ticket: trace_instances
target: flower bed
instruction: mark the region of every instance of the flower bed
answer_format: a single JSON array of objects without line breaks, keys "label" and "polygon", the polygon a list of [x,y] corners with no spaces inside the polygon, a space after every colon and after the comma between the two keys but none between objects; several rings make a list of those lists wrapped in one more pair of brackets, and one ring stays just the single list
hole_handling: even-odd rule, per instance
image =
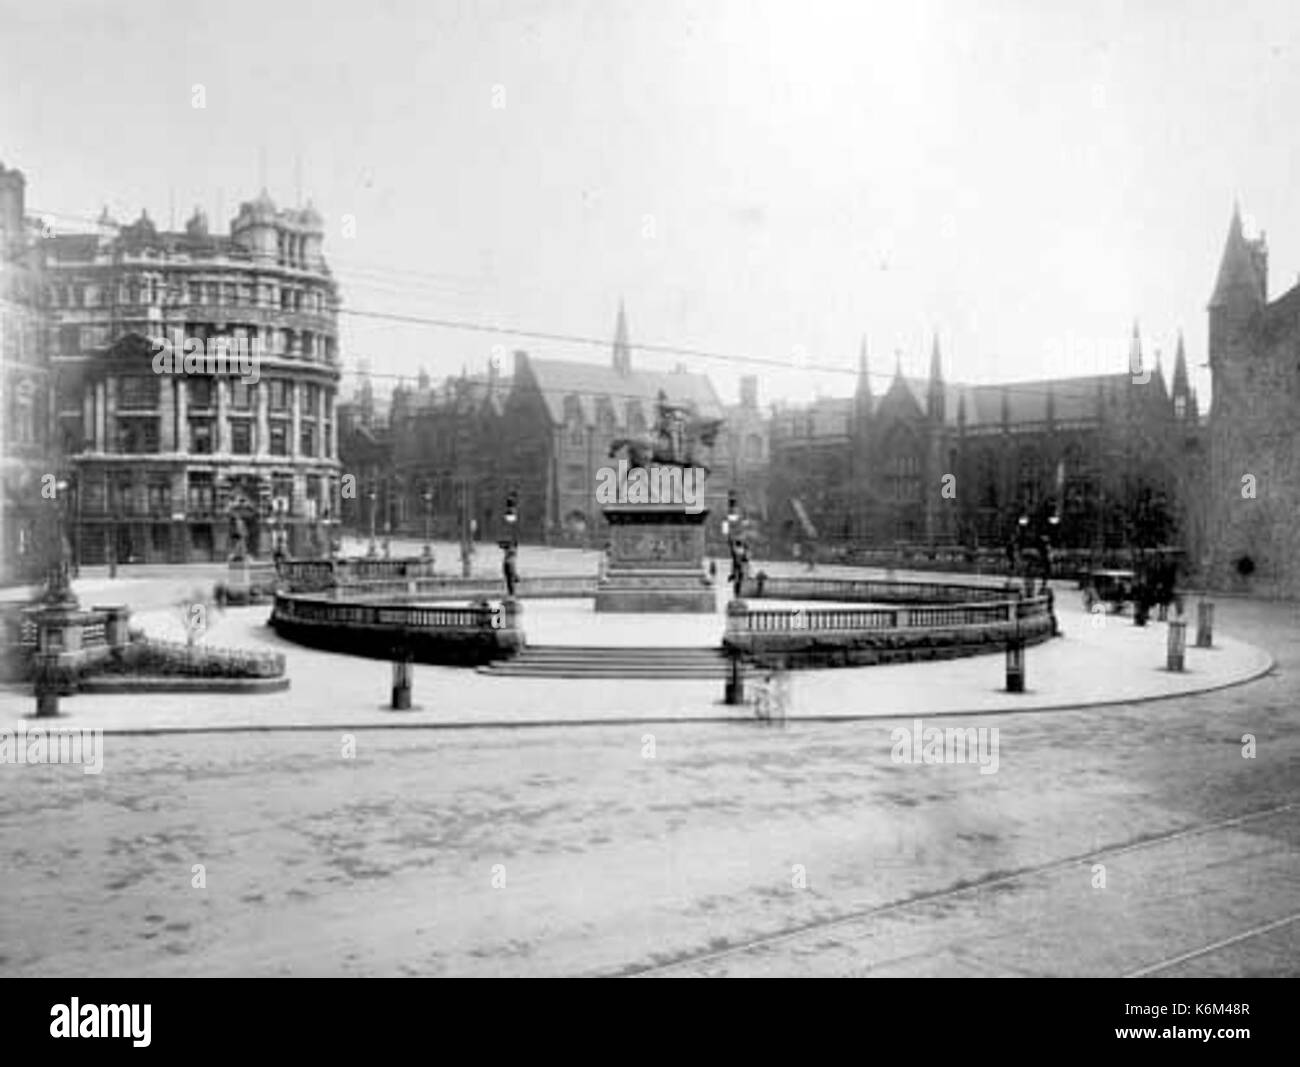
[{"label": "flower bed", "polygon": [[283,654],[211,647],[199,644],[192,645],[148,639],[133,642],[116,651],[96,669],[92,674],[127,675],[144,678],[175,677],[241,679],[282,677],[286,668]]}]

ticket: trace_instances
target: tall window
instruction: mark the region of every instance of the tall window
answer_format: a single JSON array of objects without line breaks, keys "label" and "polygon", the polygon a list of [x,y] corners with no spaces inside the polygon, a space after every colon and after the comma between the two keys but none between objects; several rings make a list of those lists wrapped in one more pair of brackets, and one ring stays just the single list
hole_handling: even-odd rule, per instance
[{"label": "tall window", "polygon": [[188,510],[191,514],[202,515],[210,514],[213,510],[214,498],[213,475],[209,472],[191,472],[188,476],[188,499],[187,504]]},{"label": "tall window", "polygon": [[118,379],[118,401],[117,406],[119,410],[156,410],[159,402],[159,378],[156,374],[146,376],[124,376]]},{"label": "tall window", "polygon": [[269,450],[271,455],[283,456],[288,454],[287,444],[289,428],[288,424],[281,420],[271,422],[269,430]]},{"label": "tall window", "polygon": [[269,390],[269,410],[274,411],[289,411],[290,383],[283,379],[271,379],[268,384]]},{"label": "tall window", "polygon": [[251,420],[245,418],[230,420],[231,436],[231,450],[232,454],[245,455],[251,454],[253,435]]},{"label": "tall window", "polygon": [[170,480],[159,479],[150,482],[148,489],[148,507],[150,515],[156,518],[169,517],[171,512],[171,487]]},{"label": "tall window", "polygon": [[304,456],[316,456],[316,428],[314,424],[305,422],[301,425],[300,432],[300,454]]},{"label": "tall window", "polygon": [[213,450],[213,421],[209,419],[191,419],[189,424],[190,432],[190,452],[194,454],[211,454]]},{"label": "tall window", "polygon": [[902,455],[893,457],[890,467],[889,479],[891,484],[891,495],[894,500],[900,502],[921,500],[920,467],[919,458],[914,455]]},{"label": "tall window", "polygon": [[118,419],[118,431],[119,451],[128,454],[157,453],[159,441],[157,418],[124,418]]},{"label": "tall window", "polygon": [[232,378],[231,385],[231,399],[232,407],[237,410],[249,410],[254,406],[255,390],[256,386],[237,378]]},{"label": "tall window", "polygon": [[187,398],[188,406],[192,409],[204,410],[209,409],[213,406],[213,381],[208,378],[198,377],[189,379],[186,384],[188,391]]},{"label": "tall window", "polygon": [[275,506],[281,510],[282,515],[294,515],[293,494],[293,475],[275,474],[272,479],[272,497],[276,502]]}]

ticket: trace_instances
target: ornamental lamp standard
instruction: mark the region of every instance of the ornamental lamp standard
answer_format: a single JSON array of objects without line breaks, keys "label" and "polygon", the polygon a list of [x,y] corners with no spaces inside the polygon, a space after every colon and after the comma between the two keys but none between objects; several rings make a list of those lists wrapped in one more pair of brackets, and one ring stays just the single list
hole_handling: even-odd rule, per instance
[{"label": "ornamental lamp standard", "polygon": [[67,549],[67,496],[71,483],[65,478],[55,482],[54,518],[55,522],[55,537],[54,554],[47,572],[45,602],[52,605],[65,606],[75,606],[76,601],[71,591],[69,578],[70,554]]},{"label": "ornamental lamp standard", "polygon": [[503,551],[502,569],[506,587],[507,602],[513,602],[516,592],[518,576],[517,563],[518,529],[517,491],[507,493],[504,515],[507,531],[506,538],[498,543]]},{"label": "ornamental lamp standard", "polygon": [[394,496],[393,492],[394,478],[390,475],[385,480],[384,485],[385,517],[385,535],[383,547],[383,555],[386,560],[391,557],[391,546],[393,522],[393,514]]},{"label": "ornamental lamp standard", "polygon": [[724,535],[730,536],[731,532],[737,527],[741,517],[739,511],[737,496],[736,492],[733,490],[728,492],[728,503],[727,514],[724,524]]},{"label": "ornamental lamp standard", "polygon": [[1048,526],[1045,536],[1043,566],[1044,570],[1043,579],[1045,587],[1052,574],[1052,550],[1056,548],[1060,542],[1060,531],[1061,517],[1059,513],[1055,511],[1047,518]]},{"label": "ornamental lamp standard", "polygon": [[517,490],[507,493],[504,518],[512,545],[518,546],[518,527]]},{"label": "ornamental lamp standard", "polygon": [[431,531],[433,492],[427,485],[422,494],[422,498],[424,505],[424,539],[423,554],[426,559],[431,559],[433,555],[431,540]]},{"label": "ornamental lamp standard", "polygon": [[373,488],[367,493],[370,506],[369,541],[367,556],[371,558],[378,557],[378,548],[376,538],[376,516],[377,494]]}]

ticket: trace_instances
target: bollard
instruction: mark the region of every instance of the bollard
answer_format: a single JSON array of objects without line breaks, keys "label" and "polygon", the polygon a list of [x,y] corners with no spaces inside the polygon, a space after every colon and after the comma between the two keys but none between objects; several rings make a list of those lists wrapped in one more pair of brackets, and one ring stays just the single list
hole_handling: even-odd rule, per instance
[{"label": "bollard", "polygon": [[1019,693],[1024,693],[1025,669],[1024,642],[1021,635],[1017,634],[1007,640],[1006,649],[1006,692]]},{"label": "bollard", "polygon": [[738,652],[733,652],[730,659],[729,677],[725,685],[724,703],[728,705],[740,705],[744,703],[744,676],[742,660]]},{"label": "bollard", "polygon": [[37,699],[36,717],[40,718],[60,716],[60,684],[57,653],[37,653],[34,691]]},{"label": "bollard", "polygon": [[1166,669],[1172,672],[1182,672],[1184,668],[1186,621],[1181,619],[1173,619],[1168,622],[1167,659]]},{"label": "bollard", "polygon": [[412,671],[412,659],[409,651],[399,651],[393,661],[393,672],[391,706],[393,710],[410,710],[411,706]]},{"label": "bollard", "polygon": [[1198,602],[1196,648],[1208,648],[1212,647],[1214,604],[1203,599]]}]

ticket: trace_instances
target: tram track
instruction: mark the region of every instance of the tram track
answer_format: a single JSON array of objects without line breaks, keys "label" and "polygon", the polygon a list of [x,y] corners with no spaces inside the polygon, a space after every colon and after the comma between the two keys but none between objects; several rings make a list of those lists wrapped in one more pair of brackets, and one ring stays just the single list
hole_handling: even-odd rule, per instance
[{"label": "tram track", "polygon": [[[996,872],[983,878],[881,904],[855,907],[832,917],[807,921],[719,948],[686,954],[665,962],[630,966],[604,976],[633,978],[667,976],[682,971],[742,957],[752,952],[784,944],[866,919],[889,916],[939,901],[969,896],[1035,876],[1060,870],[1090,861],[1164,846],[1176,841],[1232,828],[1292,811],[1300,807],[1300,802],[1290,802],[1228,818],[1183,827],[1163,833],[1145,836],[1007,872]],[[1144,977],[1287,925],[1300,919],[1300,912],[1131,972],[1124,977]]]}]

